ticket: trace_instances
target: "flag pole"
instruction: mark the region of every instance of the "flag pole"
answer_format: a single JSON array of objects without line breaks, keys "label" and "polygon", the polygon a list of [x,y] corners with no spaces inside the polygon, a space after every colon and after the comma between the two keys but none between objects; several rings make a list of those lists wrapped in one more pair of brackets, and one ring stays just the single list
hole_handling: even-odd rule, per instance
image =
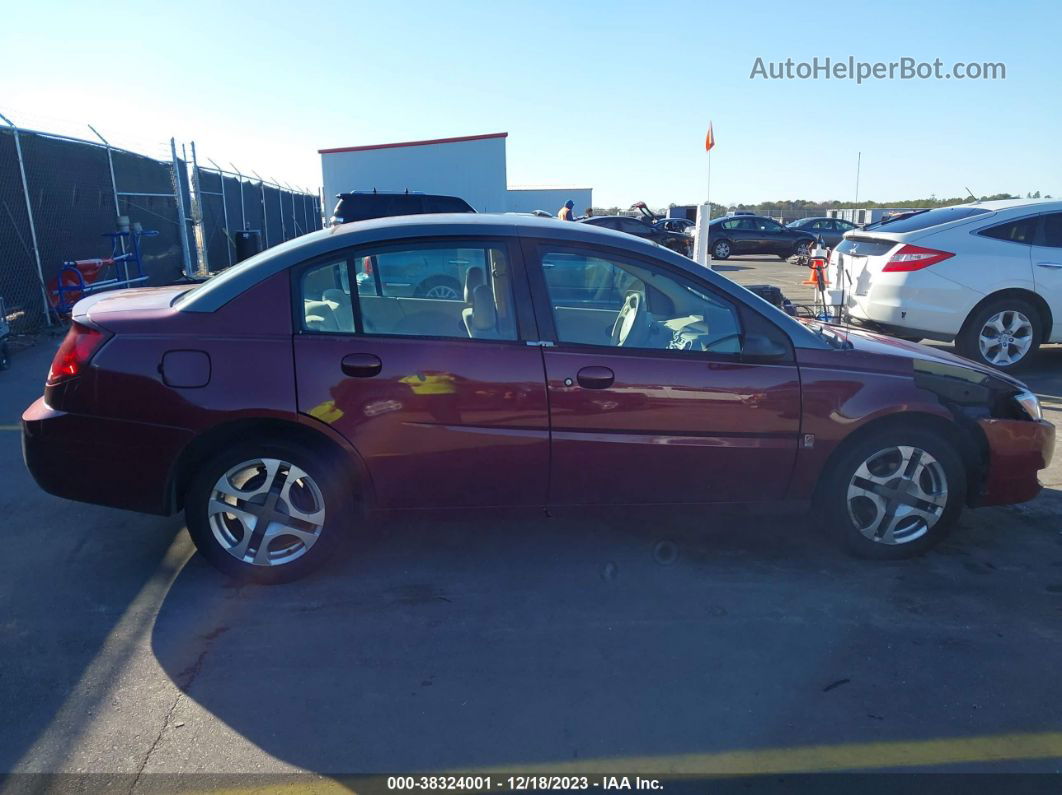
[{"label": "flag pole", "polygon": [[[714,130],[710,121],[709,124],[709,129],[712,142],[712,146],[707,149],[707,177],[706,196],[707,212],[706,231],[707,225],[711,220],[711,206],[710,195],[711,173],[711,161],[712,159],[711,152],[714,147]],[[707,254],[707,267],[713,270],[712,261],[712,254],[709,234],[709,242]]]}]

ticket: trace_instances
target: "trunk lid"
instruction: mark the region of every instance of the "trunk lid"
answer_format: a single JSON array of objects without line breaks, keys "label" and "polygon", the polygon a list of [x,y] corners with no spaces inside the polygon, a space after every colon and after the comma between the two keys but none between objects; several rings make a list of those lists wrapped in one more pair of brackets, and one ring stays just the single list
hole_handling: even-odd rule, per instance
[{"label": "trunk lid", "polygon": [[103,292],[83,298],[75,304],[71,316],[74,321],[110,328],[116,323],[153,317],[168,316],[174,312],[172,305],[176,299],[194,285],[182,284],[169,286],[136,288]]}]

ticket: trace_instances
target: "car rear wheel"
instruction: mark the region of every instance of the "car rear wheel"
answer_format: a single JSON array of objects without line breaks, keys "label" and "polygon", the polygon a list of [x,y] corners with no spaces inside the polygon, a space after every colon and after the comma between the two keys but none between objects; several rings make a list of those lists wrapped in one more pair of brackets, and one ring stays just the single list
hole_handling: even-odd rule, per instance
[{"label": "car rear wheel", "polygon": [[729,242],[725,240],[721,240],[714,243],[712,247],[712,259],[725,260],[731,255],[731,247]]},{"label": "car rear wheel", "polygon": [[353,517],[350,488],[345,488],[337,466],[325,456],[300,444],[279,441],[241,446],[226,451],[201,468],[186,497],[185,508],[188,530],[200,553],[219,570],[238,579],[266,583],[287,582],[307,575],[335,554],[347,535],[347,525]]},{"label": "car rear wheel", "polygon": [[867,435],[841,453],[824,478],[820,501],[827,527],[853,555],[873,559],[892,559],[909,557],[922,553],[941,540],[955,523],[965,501],[966,473],[961,459],[951,443],[934,431],[904,430],[894,427]]},{"label": "car rear wheel", "polygon": [[809,253],[811,248],[811,242],[806,240],[802,241],[798,241],[794,246],[791,256],[802,256]]},{"label": "car rear wheel", "polygon": [[459,300],[461,297],[461,287],[455,280],[444,277],[438,277],[436,278],[428,279],[417,288],[416,293],[417,297],[441,300]]},{"label": "car rear wheel", "polygon": [[975,361],[990,365],[1004,371],[1017,369],[1027,364],[1041,343],[1043,332],[1041,316],[1034,306],[1020,298],[1004,298],[989,301],[970,315],[956,339],[956,348],[960,354]]}]

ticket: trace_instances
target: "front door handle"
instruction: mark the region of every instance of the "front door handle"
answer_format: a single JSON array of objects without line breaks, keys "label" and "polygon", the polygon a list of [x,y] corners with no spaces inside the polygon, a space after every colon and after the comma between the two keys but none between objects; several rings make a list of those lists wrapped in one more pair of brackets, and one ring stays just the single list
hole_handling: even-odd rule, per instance
[{"label": "front door handle", "polygon": [[368,378],[378,375],[382,369],[382,360],[375,355],[364,353],[346,355],[341,362],[341,369],[347,376],[359,378]]},{"label": "front door handle", "polygon": [[577,374],[578,383],[583,387],[589,389],[605,389],[611,386],[614,382],[615,378],[614,373],[610,368],[602,366],[587,366],[579,370]]},{"label": "front door handle", "polygon": [[1053,269],[1062,269],[1062,263],[1044,261],[1042,262],[1038,262],[1036,266]]}]

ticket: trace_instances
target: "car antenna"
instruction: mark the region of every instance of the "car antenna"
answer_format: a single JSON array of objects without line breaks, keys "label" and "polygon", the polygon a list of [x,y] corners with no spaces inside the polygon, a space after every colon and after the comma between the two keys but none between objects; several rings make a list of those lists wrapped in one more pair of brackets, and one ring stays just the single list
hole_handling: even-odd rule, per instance
[{"label": "car antenna", "polygon": [[972,192],[967,186],[964,186],[965,189],[970,196],[974,203],[980,202],[979,201],[979,200]]}]

